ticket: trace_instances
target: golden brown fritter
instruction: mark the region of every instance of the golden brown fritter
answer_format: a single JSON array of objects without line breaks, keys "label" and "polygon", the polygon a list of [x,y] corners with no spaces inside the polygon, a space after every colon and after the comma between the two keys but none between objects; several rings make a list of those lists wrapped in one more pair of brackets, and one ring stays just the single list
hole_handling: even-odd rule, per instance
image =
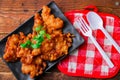
[{"label": "golden brown fritter", "polygon": [[34,17],[34,22],[33,31],[35,31],[35,28],[43,24],[43,20],[41,18],[39,13],[36,13]]},{"label": "golden brown fritter", "polygon": [[18,33],[20,34],[14,34],[8,37],[5,48],[4,52],[6,53],[3,55],[3,57],[6,61],[10,61],[13,62],[17,60],[18,58],[16,53],[19,46],[19,45],[26,36],[25,36],[23,32]]},{"label": "golden brown fritter", "polygon": [[[43,9],[41,15],[38,13],[35,14],[34,19],[34,24],[32,29],[33,31],[34,32],[27,34],[25,37],[24,33],[20,32],[19,34],[13,34],[12,36],[8,37],[8,39],[6,43],[5,49],[5,53],[3,57],[6,61],[11,62],[15,61],[19,59],[20,60],[22,64],[22,68],[21,69],[24,74],[29,74],[31,78],[35,78],[34,77],[39,75],[42,74],[47,65],[46,62],[47,61],[53,61],[64,55],[67,55],[68,53],[68,48],[71,46],[72,42],[72,35],[69,33],[63,34],[62,31],[63,25],[63,21],[59,18],[58,17],[56,18],[53,14],[49,13],[51,12],[51,9],[49,7],[45,6],[43,6]],[[39,44],[41,41],[43,42],[40,44]],[[38,48],[38,43],[39,45],[39,47]],[[43,30],[42,31],[42,32],[39,31]],[[22,43],[22,48],[21,46]],[[47,35],[49,36],[46,36]]]},{"label": "golden brown fritter", "polygon": [[60,29],[63,27],[63,21],[59,18],[57,17],[56,19],[55,16],[53,14],[49,14],[51,13],[51,9],[48,7],[47,6],[43,6],[42,14],[41,15],[45,25],[47,25],[47,27],[48,33],[52,33],[54,29],[55,30]]},{"label": "golden brown fritter", "polygon": [[6,43],[5,49],[5,53],[3,57],[6,61],[12,61],[13,62],[18,59],[16,55],[17,48],[19,41],[19,35],[17,34],[13,34],[12,36],[8,37],[8,39]]},{"label": "golden brown fritter", "polygon": [[70,33],[64,34],[64,35],[61,33],[57,34],[50,35],[52,36],[50,40],[46,40],[42,43],[41,48],[42,58],[46,60],[53,61],[64,55],[67,55],[68,53],[68,49],[71,45],[72,41]]},{"label": "golden brown fritter", "polygon": [[34,58],[31,64],[24,64],[23,62],[22,67],[22,72],[25,74],[30,74],[31,79],[32,78],[39,75],[43,73],[43,71],[46,67],[46,63],[41,59],[41,56],[38,56],[34,57]]},{"label": "golden brown fritter", "polygon": [[44,69],[45,69],[46,65],[46,63],[45,62],[41,62],[43,63],[39,65],[37,64],[24,64],[23,62],[22,67],[21,69],[24,74],[30,74],[31,79],[32,78],[41,74],[42,74]]},{"label": "golden brown fritter", "polygon": [[41,49],[39,48],[35,49],[33,49],[31,53],[33,55],[31,56],[36,56],[41,54]]}]

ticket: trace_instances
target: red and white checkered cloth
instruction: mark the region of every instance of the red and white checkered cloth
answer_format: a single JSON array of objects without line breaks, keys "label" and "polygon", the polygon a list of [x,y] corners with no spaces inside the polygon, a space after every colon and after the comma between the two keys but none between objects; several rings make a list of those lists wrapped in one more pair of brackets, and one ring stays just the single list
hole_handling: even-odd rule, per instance
[{"label": "red and white checkered cloth", "polygon": [[[81,36],[85,39],[85,41],[82,46],[81,46],[70,54],[68,57],[61,61],[58,65],[58,69],[65,74],[72,76],[79,76],[95,78],[109,78],[115,76],[118,72],[120,68],[120,55],[111,43],[100,30],[93,30],[93,35],[97,41],[109,57],[114,64],[115,65],[114,68],[109,68],[109,67],[102,57],[101,55],[90,39],[90,38],[84,36],[79,30],[79,28],[75,27],[79,32]],[[118,44],[119,46],[120,44],[120,19],[117,17],[113,15],[104,13],[98,13],[102,18],[104,22],[104,27],[106,30],[114,39]],[[66,17],[69,19],[72,24],[74,24],[74,20],[77,15],[80,15],[85,17],[87,12],[85,11],[70,11],[65,13]]]}]

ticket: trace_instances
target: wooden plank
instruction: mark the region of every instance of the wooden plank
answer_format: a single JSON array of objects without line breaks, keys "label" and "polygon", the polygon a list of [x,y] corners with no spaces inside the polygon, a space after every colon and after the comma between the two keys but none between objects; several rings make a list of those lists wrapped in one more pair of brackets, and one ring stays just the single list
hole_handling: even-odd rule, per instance
[{"label": "wooden plank", "polygon": [[15,76],[11,73],[13,72],[6,72],[8,73],[4,72],[0,72],[0,80],[16,80]]},{"label": "wooden plank", "polygon": [[[34,15],[35,12],[31,13],[27,13],[29,12],[25,13],[10,13],[12,14],[8,13],[0,13],[0,25],[1,23],[0,28],[0,33],[9,33],[14,30],[19,26],[21,25],[19,24],[21,24],[27,20],[33,15]],[[120,14],[119,16],[120,12],[120,9],[114,9],[108,8],[98,7],[100,12],[110,13],[116,15],[120,17]],[[83,8],[78,9],[80,10]]]},{"label": "wooden plank", "polygon": [[0,13],[0,25],[1,23],[0,28],[0,33],[9,33],[15,29],[21,24],[29,18],[32,14],[26,15],[28,14],[19,14],[11,13],[13,14],[7,13]]},{"label": "wooden plank", "polygon": [[[49,2],[53,0],[28,0],[30,1],[22,0],[16,0],[18,1],[14,0],[2,0],[1,2],[0,0],[0,5],[1,9],[8,10],[21,10],[25,9],[34,10],[41,8],[42,6],[47,4]],[[116,2],[120,3],[118,2],[120,2],[119,0],[113,0],[115,1],[111,0],[105,0],[101,2],[101,0],[91,0],[93,1],[85,0],[68,0],[70,1],[66,0],[54,0],[56,3],[62,7],[68,7],[65,9],[72,7],[86,6],[90,4],[93,4],[97,6],[101,6],[115,8],[120,8],[120,6],[115,4],[117,3]],[[61,6],[62,5],[64,6]]]},{"label": "wooden plank", "polygon": [[72,76],[68,76],[62,73],[56,72],[50,72],[52,73],[47,73],[41,76],[40,79],[43,80],[119,80],[120,78],[120,74],[118,74],[114,77],[109,79],[104,79],[90,78],[81,77],[79,76],[80,77]]},{"label": "wooden plank", "polygon": [[[0,4],[0,12],[4,12],[17,13],[31,12],[35,12],[40,9],[41,9],[42,6],[47,4],[49,2],[53,0],[44,0],[45,1],[38,0],[34,0],[36,1],[32,0],[28,1],[22,0],[16,0],[18,1],[11,0],[13,1],[3,0],[5,1],[1,1]],[[56,2],[63,12],[65,12],[69,10],[80,9],[85,7],[86,6],[93,4],[98,7],[103,7],[107,8],[116,9],[120,8],[120,3],[119,5],[120,1],[116,0],[112,1],[113,0],[106,0],[102,1],[102,2],[101,4],[101,0],[91,0],[93,1],[85,0],[69,0],[69,3],[68,0],[54,0]]]},{"label": "wooden plank", "polygon": [[0,59],[0,72],[11,72],[7,65],[5,64],[1,58]]},{"label": "wooden plank", "polygon": [[[53,72],[51,73],[47,73],[39,77],[41,78],[38,80],[119,80],[120,78],[120,74],[119,74],[115,77],[108,79],[100,79],[92,78],[78,77],[68,76],[62,73],[57,72]],[[4,72],[0,72],[0,80],[16,80],[15,76],[11,73],[13,72],[6,72],[8,73]]]},{"label": "wooden plank", "polygon": [[[0,2],[0,25],[1,23],[0,28],[0,33],[9,33],[19,26],[21,24],[28,19],[44,5],[46,5],[49,1],[50,0],[40,1],[41,0],[36,1],[32,0],[28,1],[22,0],[22,1],[20,0],[16,1],[12,0],[12,1],[5,0]],[[83,0],[79,1],[80,0],[69,0],[69,4],[67,0],[55,0],[55,1],[64,13],[65,12],[71,10],[80,10],[84,8],[84,7],[93,3],[98,7],[100,11],[108,13],[111,13],[119,16],[120,12],[120,7],[118,10],[119,5],[116,6],[115,3],[115,1],[108,0],[104,1],[103,0],[102,4],[100,0],[92,0],[92,2],[87,0],[88,1]]]},{"label": "wooden plank", "polygon": [[1,33],[0,36],[0,40],[4,38],[7,34],[5,33]]}]

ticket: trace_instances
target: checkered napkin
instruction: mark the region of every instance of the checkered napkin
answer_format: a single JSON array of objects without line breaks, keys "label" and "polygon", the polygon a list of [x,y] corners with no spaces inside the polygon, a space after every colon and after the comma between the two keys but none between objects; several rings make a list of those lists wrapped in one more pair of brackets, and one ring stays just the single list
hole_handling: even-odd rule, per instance
[{"label": "checkered napkin", "polygon": [[[93,35],[97,41],[109,57],[114,64],[115,66],[113,68],[109,68],[109,67],[105,61],[102,57],[100,53],[93,43],[90,38],[86,37],[80,32],[78,27],[75,26],[75,27],[83,38],[85,39],[85,41],[82,46],[81,46],[70,54],[70,55],[58,64],[58,69],[65,74],[72,76],[79,76],[95,78],[109,78],[114,76],[118,73],[120,66],[120,55],[111,43],[105,36],[101,30],[93,30]],[[120,44],[120,19],[117,17],[113,15],[109,14],[99,13],[99,14],[102,18],[104,23],[104,27],[106,30],[118,44],[119,46]],[[74,23],[75,17],[79,15],[82,16],[86,17],[86,13],[79,11],[70,11],[72,12],[67,12],[65,13],[66,17],[70,20],[73,25],[74,25]]]}]

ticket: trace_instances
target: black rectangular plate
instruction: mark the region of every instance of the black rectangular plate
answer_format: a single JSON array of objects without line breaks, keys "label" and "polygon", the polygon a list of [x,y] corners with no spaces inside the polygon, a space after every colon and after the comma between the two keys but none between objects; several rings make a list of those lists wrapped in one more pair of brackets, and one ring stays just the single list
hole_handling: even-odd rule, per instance
[{"label": "black rectangular plate", "polygon": [[[59,17],[60,18],[64,21],[64,25],[63,32],[64,33],[70,32],[72,34],[76,36],[73,38],[72,48],[71,46],[69,49],[69,53],[70,53],[81,45],[84,41],[84,40],[80,35],[75,29],[73,26],[64,15],[58,7],[54,1],[53,1],[51,2],[47,5],[47,6],[51,8],[51,13],[55,15],[55,17]],[[0,41],[0,56],[3,57],[5,45],[8,37],[9,36],[13,34],[15,34],[21,32],[21,31],[25,33],[26,34],[30,33],[31,31],[32,33],[32,29],[34,22],[34,16],[31,17],[31,18],[21,25],[14,31],[9,34],[4,38]],[[15,76],[18,80],[31,80],[29,76],[30,75],[26,75],[21,72],[21,61],[20,63],[19,61],[14,63],[6,62],[6,63],[9,67]],[[60,58],[53,62],[47,62],[47,66],[48,65],[44,72],[44,73],[47,72],[47,71],[61,60],[67,56],[64,56]],[[34,79],[36,80],[39,78],[37,77]],[[39,11],[40,14],[42,9]],[[3,60],[4,62],[4,59]]]}]

